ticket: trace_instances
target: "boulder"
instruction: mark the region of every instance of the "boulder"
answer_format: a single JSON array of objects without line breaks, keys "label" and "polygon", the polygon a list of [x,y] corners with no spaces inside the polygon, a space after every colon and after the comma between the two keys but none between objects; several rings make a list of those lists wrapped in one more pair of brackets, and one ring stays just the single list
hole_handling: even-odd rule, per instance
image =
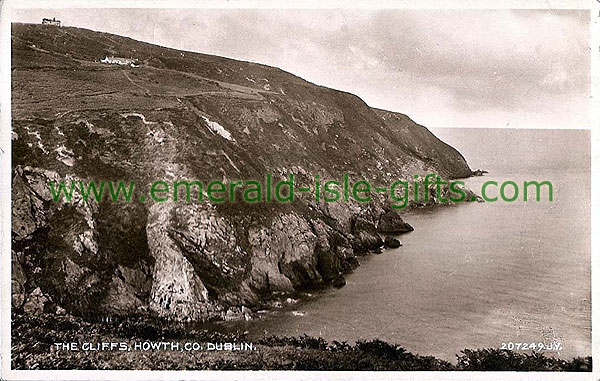
[{"label": "boulder", "polygon": [[252,318],[253,314],[251,309],[245,306],[242,306],[241,308],[241,312],[243,316],[246,321],[252,320]]},{"label": "boulder", "polygon": [[354,253],[354,250],[349,245],[348,247],[344,246],[336,246],[334,250],[336,255],[338,257],[343,259],[341,269],[341,273],[347,272],[353,270],[359,266],[358,261]]},{"label": "boulder", "polygon": [[396,234],[409,232],[415,230],[412,226],[404,221],[396,211],[387,211],[381,215],[378,227],[378,231],[382,233],[394,233]]},{"label": "boulder", "polygon": [[357,268],[360,264],[358,260],[355,256],[351,256],[353,257],[348,257],[345,263],[344,264],[343,271],[345,272],[349,272]]},{"label": "boulder", "polygon": [[230,307],[224,314],[224,320],[228,321],[243,320],[244,320],[244,315],[238,307]]},{"label": "boulder", "polygon": [[353,245],[353,250],[355,254],[364,254],[370,250],[374,250],[383,246],[383,241],[381,237],[377,234],[373,234],[366,232],[362,231],[357,233],[354,237]]},{"label": "boulder", "polygon": [[385,241],[384,239],[384,244],[386,248],[397,248],[402,246],[402,245],[401,241],[397,239],[392,236],[386,236]]},{"label": "boulder", "polygon": [[356,218],[353,225],[353,233],[356,234],[361,231],[366,232],[373,234],[377,234],[377,229],[374,223],[362,217],[356,217]]},{"label": "boulder", "polygon": [[346,281],[344,277],[341,275],[340,275],[333,279],[332,283],[333,287],[340,288],[345,286],[346,285]]},{"label": "boulder", "polygon": [[43,313],[46,306],[49,302],[49,299],[44,295],[38,286],[28,297],[23,307],[25,312],[32,315],[39,314]]}]

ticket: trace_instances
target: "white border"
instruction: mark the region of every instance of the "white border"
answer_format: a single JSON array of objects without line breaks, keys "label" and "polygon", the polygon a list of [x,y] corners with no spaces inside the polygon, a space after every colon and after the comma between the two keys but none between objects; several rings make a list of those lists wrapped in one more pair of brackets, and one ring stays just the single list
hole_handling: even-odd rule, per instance
[{"label": "white border", "polygon": [[549,9],[590,9],[592,0],[437,0],[380,0],[376,3],[372,0],[222,0],[174,0],[168,1],[146,0],[108,0],[104,1],[94,0],[84,0],[80,1],[70,0],[3,0],[16,9],[37,8],[207,8],[230,9],[237,8],[268,9],[278,8],[291,9],[380,9],[384,8],[393,9]]},{"label": "white border", "polygon": [[591,214],[591,270],[592,277],[591,286],[592,316],[592,357],[593,373],[598,380],[600,372],[600,335],[594,329],[600,322],[600,299],[598,294],[600,278],[596,274],[600,274],[600,259],[598,255],[600,251],[600,230],[600,212],[598,199],[594,196],[600,191],[600,180],[599,176],[600,160],[598,148],[600,143],[600,110],[597,105],[600,98],[600,74],[599,70],[600,60],[600,1],[593,1],[590,16],[591,78],[591,94],[590,98],[591,128],[591,198],[590,202]]},{"label": "white border", "polygon": [[10,186],[11,182],[11,98],[11,41],[10,10],[6,2],[1,2],[0,7],[0,48],[2,52],[0,56],[0,190],[0,278],[1,285],[0,292],[1,301],[0,308],[0,378],[6,378],[7,374],[6,370],[10,368],[11,308],[11,196]]},{"label": "white border", "polygon": [[[10,370],[11,308],[11,219],[11,193],[9,187],[11,183],[11,30],[10,21],[11,9],[42,8],[222,8],[227,9],[240,8],[335,9],[339,8],[366,9],[378,8],[417,9],[591,9],[592,89],[591,105],[592,129],[592,189],[591,214],[592,274],[597,273],[600,260],[597,256],[600,239],[600,233],[597,228],[600,217],[598,205],[594,195],[600,194],[600,179],[597,175],[600,162],[597,152],[600,136],[599,126],[600,110],[596,107],[600,98],[600,76],[597,71],[600,61],[599,56],[600,0],[382,0],[373,5],[373,0],[308,0],[300,2],[293,0],[209,0],[197,1],[187,0],[158,2],[149,0],[106,0],[66,1],[0,0],[0,107],[0,149],[5,152],[0,154],[0,280],[1,284],[0,333],[0,378],[4,380],[77,380],[135,379],[150,380],[174,379],[249,380],[267,379],[308,380],[319,378],[331,380],[383,380],[391,379],[414,380],[438,380],[442,378],[452,380],[598,380],[600,376],[600,336],[592,329],[593,372],[581,373],[537,372],[362,372],[268,371],[165,371],[35,370]],[[597,279],[592,277],[592,326],[597,325],[600,312],[600,301],[595,292],[600,286]]]}]

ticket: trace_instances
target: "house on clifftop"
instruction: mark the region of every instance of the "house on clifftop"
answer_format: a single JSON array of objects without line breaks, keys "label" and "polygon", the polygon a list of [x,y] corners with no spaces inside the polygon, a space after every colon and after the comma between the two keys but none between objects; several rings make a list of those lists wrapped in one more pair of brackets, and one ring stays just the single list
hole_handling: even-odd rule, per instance
[{"label": "house on clifftop", "polygon": [[61,24],[60,20],[57,20],[54,18],[51,19],[45,18],[42,19],[42,24],[45,25],[52,25],[60,27],[61,25]]},{"label": "house on clifftop", "polygon": [[138,60],[136,59],[111,56],[104,56],[106,57],[100,60],[101,63],[110,64],[127,65],[133,67],[137,67]]}]

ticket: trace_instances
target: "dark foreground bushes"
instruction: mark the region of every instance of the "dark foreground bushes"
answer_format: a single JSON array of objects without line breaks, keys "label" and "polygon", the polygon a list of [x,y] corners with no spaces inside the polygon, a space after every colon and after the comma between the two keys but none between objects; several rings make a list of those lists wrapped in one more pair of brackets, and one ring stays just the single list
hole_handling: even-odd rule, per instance
[{"label": "dark foreground bushes", "polygon": [[329,343],[323,339],[306,336],[294,337],[264,337],[253,342],[255,349],[250,351],[78,351],[57,351],[51,348],[54,342],[75,342],[82,343],[160,341],[177,342],[251,342],[245,335],[223,334],[189,325],[153,320],[142,317],[132,318],[106,323],[93,323],[71,316],[27,316],[13,315],[12,332],[12,369],[145,369],[178,370],[204,369],[325,370],[342,370],[471,371],[591,371],[591,357],[577,357],[569,361],[547,356],[542,353],[526,353],[495,349],[464,350],[458,355],[456,364],[430,356],[423,356],[411,353],[401,346],[379,340],[359,341],[354,344],[335,341]]},{"label": "dark foreground bushes", "polygon": [[473,350],[465,349],[458,355],[457,370],[480,371],[490,370],[503,371],[517,370],[524,371],[591,371],[591,357],[580,357],[574,358],[568,361],[546,356],[542,353],[537,352],[531,353],[523,353],[505,350],[493,349],[487,349]]},{"label": "dark foreground bushes", "polygon": [[271,347],[284,347],[289,346],[308,351],[309,355],[299,357],[294,363],[294,369],[317,370],[438,370],[442,371],[453,370],[482,371],[591,371],[591,357],[577,357],[569,361],[547,356],[542,353],[523,353],[496,349],[464,350],[458,355],[456,364],[429,356],[416,355],[409,352],[403,347],[376,339],[367,341],[358,341],[354,346],[344,342],[333,341],[330,345],[321,338],[315,338],[307,336],[293,337],[281,337],[271,336],[260,340],[259,343]]}]

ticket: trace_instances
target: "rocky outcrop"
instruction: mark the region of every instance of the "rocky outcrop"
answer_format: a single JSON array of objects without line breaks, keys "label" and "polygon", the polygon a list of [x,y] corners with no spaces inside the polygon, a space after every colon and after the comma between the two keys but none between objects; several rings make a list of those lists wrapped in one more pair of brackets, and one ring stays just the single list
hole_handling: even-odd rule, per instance
[{"label": "rocky outcrop", "polygon": [[35,314],[40,314],[44,313],[50,303],[49,297],[45,296],[39,287],[38,287],[30,293],[27,298],[23,306],[24,313]]},{"label": "rocky outcrop", "polygon": [[[13,25],[13,184],[12,248],[13,252],[12,303],[15,310],[28,312],[53,311],[89,316],[141,313],[179,320],[252,319],[251,309],[277,293],[289,293],[326,284],[344,286],[344,274],[358,267],[358,256],[380,251],[384,244],[383,235],[412,231],[385,195],[372,191],[372,203],[315,201],[314,194],[298,195],[293,203],[263,202],[245,204],[234,190],[235,202],[213,203],[206,201],[206,189],[163,202],[152,201],[145,192],[153,181],[197,180],[207,184],[211,181],[262,180],[267,173],[280,180],[294,173],[296,186],[314,189],[315,174],[324,179],[341,180],[344,174],[382,186],[417,174],[438,173],[446,178],[468,176],[471,172],[461,155],[404,115],[372,109],[356,96],[315,85],[276,68],[160,47],[112,35],[74,28],[42,28],[32,25]],[[135,181],[135,191],[132,201],[85,198],[76,188],[70,201],[53,199],[48,184],[96,181]],[[140,68],[108,67],[97,60],[107,55],[132,56],[140,61]]]},{"label": "rocky outcrop", "polygon": [[270,289],[274,291],[292,291],[297,288],[317,283],[322,279],[316,268],[317,260],[315,253],[317,242],[317,238],[308,222],[296,214],[277,215],[270,226],[251,230],[249,234],[249,242],[252,248],[251,254],[252,260],[252,278],[254,287]]},{"label": "rocky outcrop", "polygon": [[382,214],[379,220],[378,231],[382,233],[393,233],[397,234],[401,233],[405,233],[415,230],[412,226],[404,221],[398,213],[390,210]]},{"label": "rocky outcrop", "polygon": [[151,206],[149,210],[149,222],[147,226],[148,246],[150,256],[154,258],[154,269],[152,275],[153,282],[149,300],[149,308],[160,316],[188,320],[198,320],[209,315],[209,307],[210,303],[207,289],[188,258],[184,255],[176,239],[172,234],[171,205],[159,203]]},{"label": "rocky outcrop", "polygon": [[12,294],[11,302],[12,308],[16,309],[20,309],[24,302],[25,298],[25,287],[27,279],[23,267],[21,263],[21,259],[13,249],[11,255],[11,284]]},{"label": "rocky outcrop", "polygon": [[384,239],[384,244],[386,248],[397,248],[402,246],[402,245],[401,241],[397,239],[392,236],[386,236],[385,241]]},{"label": "rocky outcrop", "polygon": [[346,285],[346,281],[344,277],[340,275],[341,276],[337,276],[332,282],[333,287],[340,288]]},{"label": "rocky outcrop", "polygon": [[316,248],[317,270],[325,281],[334,281],[344,273],[352,270],[358,266],[358,260],[357,260],[349,238],[339,231],[335,230],[320,220],[312,220],[313,229],[318,239],[318,243]]}]

